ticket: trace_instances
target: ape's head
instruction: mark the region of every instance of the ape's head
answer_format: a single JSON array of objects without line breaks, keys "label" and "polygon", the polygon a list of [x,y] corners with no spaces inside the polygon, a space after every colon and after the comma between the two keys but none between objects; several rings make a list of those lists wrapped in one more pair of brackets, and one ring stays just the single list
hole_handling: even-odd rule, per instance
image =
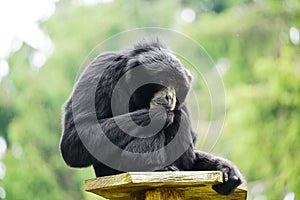
[{"label": "ape's head", "polygon": [[[149,42],[141,42],[133,46],[134,47],[123,52],[123,56],[126,60],[126,64],[123,73],[122,89],[127,91],[130,95],[129,110],[132,111],[143,108],[148,108],[151,106],[151,101],[154,100],[153,103],[169,104],[172,110],[176,104],[177,109],[185,100],[190,87],[192,77],[188,70],[187,71],[177,57],[158,40],[154,40]],[[161,96],[165,94],[165,99]],[[175,101],[171,100],[175,98]]]}]

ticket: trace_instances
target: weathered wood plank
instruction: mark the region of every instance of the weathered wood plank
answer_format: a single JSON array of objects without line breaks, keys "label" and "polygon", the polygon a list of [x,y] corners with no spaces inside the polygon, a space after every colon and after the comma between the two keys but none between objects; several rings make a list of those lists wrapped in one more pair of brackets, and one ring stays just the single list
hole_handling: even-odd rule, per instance
[{"label": "weathered wood plank", "polygon": [[154,189],[156,190],[147,191],[145,194],[145,200],[183,200],[181,193],[175,190],[167,189]]},{"label": "weathered wood plank", "polygon": [[[239,187],[236,192],[229,196],[220,195],[211,188],[214,184],[222,183],[222,173],[218,171],[182,171],[178,172],[130,172],[117,175],[109,176],[86,180],[85,185],[86,186],[85,190],[99,195],[112,200],[118,200],[141,199],[136,196],[142,196],[142,198],[149,199],[151,200],[150,196],[157,195],[165,196],[166,192],[165,189],[172,191],[174,198],[172,199],[184,199],[188,200],[197,199],[210,199],[245,200],[247,195],[246,185]],[[152,195],[145,195],[150,193]]]}]

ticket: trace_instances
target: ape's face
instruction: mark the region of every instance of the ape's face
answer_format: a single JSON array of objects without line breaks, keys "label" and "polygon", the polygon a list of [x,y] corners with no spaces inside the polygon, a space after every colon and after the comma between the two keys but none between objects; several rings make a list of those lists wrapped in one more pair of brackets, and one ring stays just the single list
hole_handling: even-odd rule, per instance
[{"label": "ape's face", "polygon": [[129,70],[126,74],[128,82],[127,85],[129,87],[135,87],[135,83],[147,82],[137,89],[136,89],[130,99],[130,111],[143,108],[148,108],[157,104],[164,105],[168,107],[169,109],[174,110],[176,105],[177,108],[185,101],[187,94],[190,88],[191,76],[189,72],[185,69],[178,59],[175,60],[174,56],[172,57],[168,54],[164,53],[163,55],[159,54],[149,60],[145,58],[140,55],[138,61],[141,64],[134,67],[138,69],[133,73]]},{"label": "ape's face", "polygon": [[177,99],[176,98],[176,92],[173,86],[169,86],[160,90],[156,93],[154,95],[150,103],[150,108],[153,108],[158,106],[162,106],[166,109],[172,111],[175,109]]}]

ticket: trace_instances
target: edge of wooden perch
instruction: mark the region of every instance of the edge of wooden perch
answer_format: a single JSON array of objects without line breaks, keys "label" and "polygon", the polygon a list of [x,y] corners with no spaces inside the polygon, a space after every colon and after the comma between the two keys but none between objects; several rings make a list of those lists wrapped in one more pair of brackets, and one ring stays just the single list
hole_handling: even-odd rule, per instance
[{"label": "edge of wooden perch", "polygon": [[138,192],[166,188],[170,188],[180,192],[185,198],[183,199],[191,199],[199,196],[208,197],[208,196],[212,199],[246,199],[247,193],[247,187],[246,183],[241,185],[232,195],[226,196],[216,193],[211,187],[214,185],[222,183],[223,175],[221,171],[165,171],[161,172],[129,172],[116,175],[102,177],[90,179],[85,181],[85,190],[110,199],[118,199],[123,200],[130,199],[130,194]]}]

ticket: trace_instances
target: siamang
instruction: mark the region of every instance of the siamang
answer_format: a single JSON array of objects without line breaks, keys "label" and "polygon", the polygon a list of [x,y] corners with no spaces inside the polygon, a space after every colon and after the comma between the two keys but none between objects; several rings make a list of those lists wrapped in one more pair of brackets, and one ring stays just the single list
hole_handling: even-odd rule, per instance
[{"label": "siamang", "polygon": [[227,195],[233,192],[244,180],[236,166],[228,160],[195,149],[196,135],[191,129],[191,124],[186,102],[186,97],[190,89],[192,76],[172,52],[158,38],[140,41],[133,46],[117,52],[106,52],[100,55],[84,70],[76,84],[70,98],[65,102],[64,111],[63,131],[60,146],[62,156],[67,165],[74,167],[87,167],[92,165],[97,177],[117,174],[128,171],[199,171],[218,170],[223,172],[223,183],[212,187],[221,194]]}]

